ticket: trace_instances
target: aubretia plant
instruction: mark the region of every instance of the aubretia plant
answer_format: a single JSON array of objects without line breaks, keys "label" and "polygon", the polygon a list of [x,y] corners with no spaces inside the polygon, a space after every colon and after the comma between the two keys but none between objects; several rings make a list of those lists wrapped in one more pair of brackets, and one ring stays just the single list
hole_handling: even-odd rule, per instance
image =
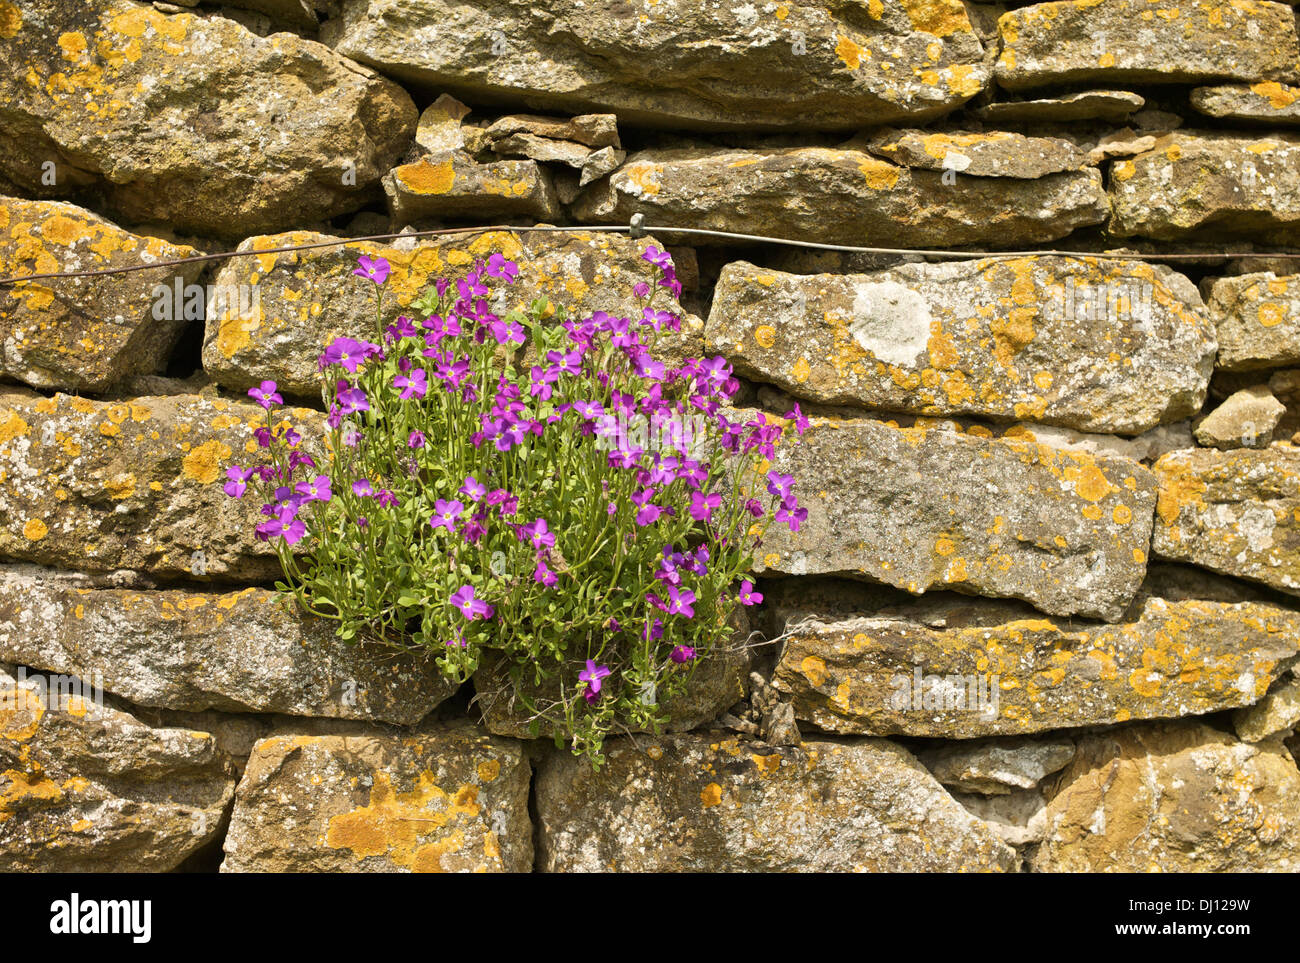
[{"label": "aubretia plant", "polygon": [[[536,732],[546,728],[598,763],[604,736],[617,724],[654,730],[667,719],[662,705],[682,690],[695,667],[726,645],[732,609],[763,599],[744,576],[768,521],[776,517],[796,531],[805,518],[788,475],[762,474],[784,426],[760,413],[747,420],[728,407],[739,386],[724,358],[691,359],[674,368],[654,356],[661,334],[680,329],[680,317],[655,305],[656,296],[681,293],[669,255],[649,246],[650,279],[635,286],[642,315],[570,317],[543,299],[499,317],[492,310],[493,290],[513,283],[519,267],[497,253],[455,282],[440,278],[411,306],[385,311],[386,261],[362,256],[355,273],[375,288],[373,340],[336,337],[319,357],[328,427],[323,464],[305,450],[300,434],[275,411],[284,402],[272,381],[248,392],[267,412],[267,425],[256,432],[265,463],[228,469],[227,493],[243,498],[251,480],[262,487],[265,520],[256,532],[275,547],[286,576],[280,587],[309,611],[338,621],[340,635],[430,650],[449,679],[466,680],[487,657],[501,659]],[[787,416],[801,434],[807,422],[797,406]]]}]

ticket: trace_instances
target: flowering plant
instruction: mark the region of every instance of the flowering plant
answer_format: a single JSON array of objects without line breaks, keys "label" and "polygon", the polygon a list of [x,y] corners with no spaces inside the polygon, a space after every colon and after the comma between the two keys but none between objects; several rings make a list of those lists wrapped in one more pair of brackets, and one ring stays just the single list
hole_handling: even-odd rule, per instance
[{"label": "flowering plant", "polygon": [[[286,577],[278,586],[310,612],[339,621],[339,634],[432,651],[446,677],[468,680],[489,648],[502,653],[536,732],[545,726],[599,763],[602,740],[616,723],[654,730],[666,720],[662,705],[684,687],[694,667],[726,642],[731,609],[763,599],[744,575],[770,517],[797,529],[807,514],[792,492],[792,477],[765,470],[784,425],[759,413],[747,420],[728,406],[739,385],[721,356],[668,367],[653,354],[662,332],[680,330],[680,317],[655,305],[656,295],[681,289],[668,254],[649,246],[650,281],[635,286],[642,317],[569,317],[543,299],[499,317],[490,310],[491,283],[511,284],[519,266],[496,253],[454,283],[440,278],[401,314],[384,311],[387,262],[362,256],[355,272],[376,286],[374,340],[334,337],[319,358],[328,426],[323,464],[304,448],[302,434],[274,414],[283,401],[272,381],[248,392],[267,412],[267,425],[256,432],[266,463],[228,469],[227,493],[241,498],[252,480],[265,495],[258,536],[274,544]],[[559,695],[544,702],[523,693],[548,678]],[[801,434],[807,422],[797,407],[787,415]]]}]

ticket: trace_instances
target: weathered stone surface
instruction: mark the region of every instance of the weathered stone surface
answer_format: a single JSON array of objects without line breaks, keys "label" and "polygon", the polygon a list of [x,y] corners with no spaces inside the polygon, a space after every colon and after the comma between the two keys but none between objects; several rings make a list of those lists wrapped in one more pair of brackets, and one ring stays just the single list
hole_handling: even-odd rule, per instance
[{"label": "weathered stone surface", "polygon": [[1300,450],[1280,442],[1265,450],[1240,449],[1223,452],[1210,449],[1181,450],[1164,455],[1152,466],[1160,484],[1152,545],[1153,554],[1166,559],[1188,562],[1218,572],[1258,581],[1291,594],[1300,595]]},{"label": "weathered stone surface", "polygon": [[1152,134],[1139,135],[1130,128],[1126,127],[1120,130],[1109,132],[1101,137],[1088,152],[1088,163],[1097,164],[1119,157],[1130,157],[1139,155],[1153,149],[1158,138]]},{"label": "weathered stone surface", "polygon": [[546,221],[557,220],[561,212],[550,175],[533,160],[503,160],[479,164],[467,151],[453,150],[427,156],[394,169],[385,176],[383,182],[390,212],[398,222],[405,223],[424,217],[444,217],[467,218],[523,215]]},{"label": "weathered stone surface", "polygon": [[1233,714],[1233,726],[1239,738],[1248,742],[1258,742],[1277,734],[1287,732],[1300,723],[1300,677],[1296,677],[1294,666],[1291,676],[1281,681],[1255,705],[1238,710]]},{"label": "weathered stone surface", "polygon": [[1257,386],[1236,392],[1201,420],[1195,428],[1195,436],[1199,445],[1221,449],[1248,448],[1266,449],[1272,441],[1274,430],[1287,410],[1285,406],[1274,397],[1266,386]]},{"label": "weathered stone surface", "polygon": [[277,735],[257,743],[238,788],[226,842],[223,872],[528,872],[534,859],[528,806],[530,770],[517,742],[490,737],[470,725],[429,725],[407,735],[361,730],[354,735]]},{"label": "weathered stone surface", "polygon": [[1051,174],[1077,170],[1087,164],[1087,154],[1070,141],[1061,138],[1033,137],[1002,131],[983,133],[886,130],[872,137],[868,143],[870,151],[892,162],[909,168],[941,171],[950,170],[970,176],[1033,179]]},{"label": "weathered stone surface", "polygon": [[435,0],[343,0],[339,18],[324,25],[320,36],[344,55],[406,81],[476,100],[509,98],[535,109],[570,112],[615,111],[623,122],[712,129],[854,129],[868,124],[937,117],[966,101],[986,85],[990,70],[963,6],[954,0],[884,0],[870,9],[822,3],[765,7],[715,8],[669,0],[645,10],[564,0],[541,7],[518,0],[489,0],[469,6]]},{"label": "weathered stone surface", "polygon": [[1211,289],[1207,304],[1216,326],[1219,348],[1215,366],[1228,371],[1248,371],[1300,363],[1300,275],[1278,276],[1270,271],[1217,279]]},{"label": "weathered stone surface", "polygon": [[275,592],[253,588],[233,592],[143,591],[86,588],[73,579],[0,566],[0,660],[82,677],[97,670],[107,691],[138,704],[184,710],[216,709],[374,720],[410,725],[417,722],[457,688],[441,676],[432,660],[386,648],[346,644],[334,633],[335,623],[294,612]]},{"label": "weathered stone surface", "polygon": [[461,149],[466,147],[465,129],[461,122],[470,112],[470,108],[449,95],[442,94],[420,114],[415,133],[415,143],[431,154]]},{"label": "weathered stone surface", "polygon": [[[182,311],[161,309],[155,319],[155,289],[159,284],[173,294],[168,304],[175,308],[175,286],[185,287],[197,278],[203,265],[192,264],[107,277],[72,278],[28,283],[0,289],[0,374],[37,387],[97,392],[130,375],[153,373],[164,366],[185,322]],[[129,232],[73,204],[0,197],[0,276],[108,269],[149,260],[170,260],[199,254],[192,248]]]},{"label": "weathered stone surface", "polygon": [[[954,185],[943,184],[944,173],[899,167],[856,148],[787,147],[762,150],[684,147],[651,149],[635,153],[608,178],[589,186],[572,206],[571,215],[584,222],[626,224],[634,213],[643,213],[650,227],[690,227],[845,244],[939,246],[976,243],[1007,245],[1055,240],[1081,226],[1101,223],[1109,211],[1097,170],[1085,169],[1024,181],[957,176]],[[702,236],[697,243],[719,243]]]},{"label": "weathered stone surface", "polygon": [[1007,795],[987,796],[957,792],[951,794],[966,809],[982,821],[1008,845],[1019,847],[1041,841],[1046,822],[1046,801],[1040,789],[1014,790]]},{"label": "weathered stone surface", "polygon": [[[660,708],[669,716],[664,728],[668,732],[687,731],[713,721],[728,708],[745,698],[752,659],[749,645],[749,619],[739,607],[733,611],[731,636],[708,657],[697,662],[685,690],[679,695],[664,702]],[[548,718],[537,719],[537,732],[531,728],[533,720],[522,701],[516,701],[515,692],[524,693],[541,713],[551,711],[558,704],[561,678],[575,679],[584,666],[585,659],[574,659],[565,671],[556,673],[547,687],[536,685],[531,662],[524,667],[517,682],[511,682],[509,661],[499,653],[486,650],[473,681],[477,698],[475,705],[482,711],[482,723],[492,734],[522,738],[553,738],[556,728]],[[627,728],[626,731],[643,732],[642,728]],[[629,724],[624,719],[619,725],[626,728]]]},{"label": "weathered stone surface", "polygon": [[1021,598],[1052,614],[1118,618],[1137,590],[1144,573],[1156,482],[1142,465],[1125,459],[1092,456],[1009,439],[993,440],[922,427],[897,428],[875,420],[817,418],[799,444],[779,444],[772,467],[794,475],[796,490],[810,515],[798,534],[773,524],[756,558],[758,569],[790,574],[839,574],[871,578],[916,593],[941,586],[992,596]]},{"label": "weathered stone surface", "polygon": [[721,271],[704,335],[709,349],[726,354],[743,374],[780,386],[794,396],[828,404],[856,405],[929,415],[969,414],[1040,421],[1093,432],[1138,433],[1200,411],[1214,362],[1214,329],[1190,280],[1166,268],[1113,260],[1029,257],[934,264],[909,264],[876,274],[794,275],[758,268],[744,261],[730,263]]},{"label": "weathered stone surface", "polygon": [[1300,868],[1300,771],[1277,742],[1250,746],[1205,725],[1188,723],[1128,727],[1080,739],[1075,760],[1058,778],[1056,791],[1048,803],[1045,837],[1032,862],[1034,872],[1294,872]]},{"label": "weathered stone surface", "polygon": [[1140,719],[1181,717],[1248,705],[1263,697],[1272,681],[1289,668],[1300,648],[1300,613],[1269,604],[1166,600],[1146,597],[1116,625],[1067,623],[1043,617],[1022,605],[997,601],[938,598],[855,618],[828,620],[790,616],[784,623],[789,634],[773,681],[794,700],[797,717],[837,733],[958,738],[1019,734]]},{"label": "weathered stone surface", "polygon": [[1107,455],[1142,461],[1152,460],[1169,451],[1193,447],[1195,443],[1190,420],[1164,425],[1132,438],[1125,438],[1112,435],[1084,433],[1076,430],[1038,424],[1019,423],[1006,429],[1001,436],[1036,442],[1057,449],[1097,455]]},{"label": "weathered stone surface", "polygon": [[[636,241],[620,236],[589,232],[531,232],[523,231],[455,235],[386,247],[365,241],[294,253],[261,255],[228,261],[217,276],[217,284],[257,283],[260,290],[260,315],[250,322],[233,313],[209,312],[203,352],[204,369],[221,386],[242,390],[271,377],[288,393],[302,397],[319,396],[317,360],[324,345],[336,335],[373,338],[374,286],[352,275],[358,255],[383,256],[393,271],[386,283],[386,305],[407,305],[440,276],[462,277],[474,261],[498,252],[518,262],[521,272],[512,285],[493,281],[492,310],[501,315],[544,297],[586,317],[596,310],[639,318],[642,310],[633,290],[635,283],[652,280],[652,268],[639,256],[649,245],[663,246],[652,237]],[[701,354],[703,320],[673,308],[684,316],[681,334],[665,335],[655,350],[667,360]],[[296,232],[283,235],[249,238],[240,250],[251,251],[329,240],[325,235]],[[667,310],[666,292],[662,290],[655,303]]]},{"label": "weathered stone surface", "polygon": [[1151,151],[1113,164],[1109,184],[1113,214],[1108,230],[1121,237],[1138,235],[1163,240],[1202,236],[1216,239],[1245,234],[1267,237],[1270,244],[1287,243],[1300,239],[1300,137],[1276,133],[1263,138],[1179,131],[1160,137]]},{"label": "weathered stone surface", "polygon": [[617,115],[605,113],[579,115],[568,119],[524,114],[507,115],[496,119],[486,128],[486,135],[494,151],[508,149],[516,137],[528,137],[532,143],[543,140],[580,144],[590,149],[621,146],[617,128]]},{"label": "weathered stone surface", "polygon": [[[255,406],[195,395],[138,398],[128,402],[98,402],[59,394],[49,399],[17,391],[0,392],[0,557],[96,573],[131,568],[169,577],[263,580],[280,574],[279,564],[269,544],[255,540],[254,527],[263,519],[253,498],[231,499],[221,490],[227,465],[256,447],[252,431],[266,422],[266,412]],[[317,413],[300,409],[281,410],[309,439],[320,435]]]},{"label": "weathered stone surface", "polygon": [[1270,2],[1210,2],[1165,12],[1146,0],[1096,0],[1092,2],[1048,2],[1022,7],[1004,14],[998,23],[1002,45],[994,73],[1000,86],[1012,90],[1067,83],[1188,83],[1218,80],[1283,80],[1295,77],[1300,50],[1294,14],[1288,5]]},{"label": "weathered stone surface", "polygon": [[1300,88],[1272,81],[1258,83],[1195,88],[1189,96],[1193,107],[1202,113],[1215,118],[1285,125],[1300,124]]},{"label": "weathered stone surface", "polygon": [[1047,776],[1060,770],[1073,759],[1075,752],[1074,742],[1067,739],[1002,739],[985,741],[970,745],[954,745],[919,753],[918,758],[942,785],[966,792],[989,796],[1009,794],[1016,790],[1033,789]]},{"label": "weathered stone surface", "polygon": [[89,688],[61,688],[45,676],[29,676],[20,683],[24,671],[0,664],[0,872],[91,872],[168,871],[218,836],[234,787],[234,776],[208,732],[152,727],[124,711],[98,703]]},{"label": "weathered stone surface", "polygon": [[1021,122],[1072,122],[1084,120],[1101,120],[1111,122],[1120,122],[1145,105],[1144,97],[1131,92],[1111,90],[1094,90],[1054,97],[1016,101],[994,101],[973,111],[974,115],[983,121],[993,124]]},{"label": "weathered stone surface", "polygon": [[[262,39],[231,20],[183,13],[169,16],[148,5],[122,0],[25,0],[0,51],[0,171],[29,193],[65,195],[82,184],[92,184],[110,212],[128,221],[167,221],[183,232],[243,237],[357,209],[370,200],[373,185],[409,142],[416,120],[416,108],[403,89],[317,43],[282,32]],[[42,183],[44,161],[57,164],[57,184],[53,189]]]},{"label": "weathered stone surface", "polygon": [[651,740],[622,739],[607,744],[607,763],[594,775],[587,760],[554,752],[543,761],[536,780],[539,869],[551,872],[594,871],[668,872],[813,871],[1013,871],[1019,860],[994,833],[955,802],[906,750],[880,739],[847,743],[807,742],[801,747],[776,748],[737,740],[722,733],[699,733]]}]

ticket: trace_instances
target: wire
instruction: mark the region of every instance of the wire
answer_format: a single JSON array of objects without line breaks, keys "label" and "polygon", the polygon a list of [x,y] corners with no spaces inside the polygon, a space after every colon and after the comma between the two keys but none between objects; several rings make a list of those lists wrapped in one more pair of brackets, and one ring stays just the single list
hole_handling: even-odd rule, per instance
[{"label": "wire", "polygon": [[371,235],[255,250],[222,252],[93,270],[69,272],[52,272],[0,278],[0,286],[55,279],[115,275],[186,264],[309,250],[367,242],[496,231],[523,232],[539,231],[628,233],[635,239],[646,235],[678,234],[704,236],[843,252],[908,256],[913,255],[959,259],[994,259],[1043,256],[1149,261],[1251,258],[1300,259],[1300,252],[1200,252],[1138,253],[1035,249],[1020,251],[970,251],[935,249],[876,247],[832,244],[780,237],[704,229],[646,225],[642,213],[634,214],[629,225],[540,225],[529,227],[514,225],[493,225]]}]

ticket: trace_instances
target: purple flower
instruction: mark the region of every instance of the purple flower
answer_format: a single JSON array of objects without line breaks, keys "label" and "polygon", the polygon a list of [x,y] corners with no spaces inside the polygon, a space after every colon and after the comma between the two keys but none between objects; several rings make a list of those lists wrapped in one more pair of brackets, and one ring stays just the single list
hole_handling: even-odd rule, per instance
[{"label": "purple flower", "polygon": [[472,476],[467,476],[463,484],[459,490],[459,493],[465,495],[471,502],[475,502],[483,498],[486,493],[486,486],[480,483]]},{"label": "purple flower", "polygon": [[669,586],[669,601],[666,608],[667,614],[681,614],[689,618],[694,616],[693,602],[697,599],[693,591],[684,588],[680,589],[675,586]]},{"label": "purple flower", "polygon": [[533,523],[521,525],[517,528],[518,536],[521,541],[528,541],[534,549],[550,548],[555,546],[555,535],[548,530],[548,525],[545,519],[538,517]]},{"label": "purple flower", "polygon": [[505,258],[500,252],[492,254],[489,258],[484,272],[490,276],[497,277],[505,280],[510,284],[519,273],[518,265]]},{"label": "purple flower", "polygon": [[611,671],[606,665],[597,665],[593,660],[587,659],[585,670],[580,672],[578,677],[580,682],[586,683],[587,687],[583,694],[588,703],[594,703],[599,696],[602,686],[601,680],[611,675]]},{"label": "purple flower", "polygon": [[332,496],[331,487],[331,479],[325,475],[318,475],[315,479],[298,483],[294,491],[303,496],[303,501],[317,500],[324,502],[330,501]]},{"label": "purple flower", "polygon": [[435,503],[434,512],[430,519],[430,524],[433,529],[444,528],[454,533],[457,519],[464,510],[464,506],[459,500],[447,501],[439,498]]},{"label": "purple flower", "polygon": [[370,410],[368,399],[364,391],[359,387],[345,390],[338,395],[342,413],[347,414]]},{"label": "purple flower", "polygon": [[475,589],[466,583],[448,599],[452,605],[459,610],[466,619],[472,621],[477,618],[490,619],[494,613],[494,607],[483,600],[475,597]]},{"label": "purple flower", "polygon": [[767,476],[767,489],[770,493],[783,500],[790,498],[793,480],[793,475],[774,472],[769,472]]},{"label": "purple flower", "polygon": [[693,647],[682,644],[675,646],[670,653],[670,657],[673,662],[679,664],[684,664],[695,660],[696,656],[696,651]]},{"label": "purple flower", "polygon": [[645,527],[652,524],[658,520],[664,512],[661,507],[651,504],[646,504],[639,509],[635,517],[636,524],[641,527]]},{"label": "purple flower", "polygon": [[409,434],[407,443],[409,448],[418,449],[424,448],[427,440],[425,435],[422,431],[415,430]]},{"label": "purple flower", "polygon": [[257,526],[256,533],[264,541],[278,536],[283,537],[288,545],[294,545],[306,535],[306,526],[302,520],[295,517],[296,508],[289,506],[280,509],[275,517]]},{"label": "purple flower", "polygon": [[722,499],[721,493],[714,493],[706,495],[699,491],[694,491],[691,495],[691,501],[689,512],[692,518],[702,521],[711,520],[712,512],[720,506]]},{"label": "purple flower", "polygon": [[754,587],[751,581],[745,580],[741,583],[738,595],[739,600],[743,605],[750,606],[756,605],[762,602],[764,597],[762,593],[754,591]]},{"label": "purple flower", "polygon": [[384,488],[377,493],[376,498],[379,505],[383,507],[389,507],[396,506],[399,501],[393,492]]},{"label": "purple flower", "polygon": [[758,518],[762,517],[765,512],[763,505],[758,499],[751,498],[746,502],[745,507],[753,517]]},{"label": "purple flower", "polygon": [[345,337],[337,337],[332,343],[327,346],[321,358],[325,365],[339,365],[345,368],[349,373],[355,373],[367,355],[364,344],[359,341]]},{"label": "purple flower", "polygon": [[785,413],[784,418],[794,422],[798,435],[802,436],[804,432],[810,425],[809,419],[802,413],[799,404],[795,403],[792,410]]},{"label": "purple flower", "polygon": [[363,478],[353,482],[351,488],[353,493],[360,497],[371,497],[375,495],[375,491],[372,486],[369,480]]},{"label": "purple flower", "polygon": [[413,397],[422,399],[427,391],[427,372],[421,368],[416,368],[409,376],[400,374],[394,377],[394,387],[400,389],[400,399],[407,400]]},{"label": "purple flower", "polygon": [[558,582],[558,577],[544,562],[539,560],[533,574],[534,581],[547,587],[552,587]]},{"label": "purple flower", "polygon": [[358,267],[354,269],[353,274],[371,280],[378,285],[382,285],[390,274],[390,265],[384,258],[380,257],[373,258],[363,255],[358,258]]},{"label": "purple flower", "polygon": [[255,468],[244,469],[232,464],[227,470],[227,476],[229,480],[224,484],[224,492],[231,497],[240,498],[245,492],[247,487],[246,482],[253,475]]},{"label": "purple flower", "polygon": [[259,387],[251,388],[246,393],[265,409],[269,410],[273,404],[283,404],[283,399],[277,391],[276,381],[264,380]]},{"label": "purple flower", "polygon": [[808,510],[799,506],[797,500],[792,496],[782,502],[775,514],[775,521],[786,523],[792,532],[798,532],[802,523],[808,518]]}]

